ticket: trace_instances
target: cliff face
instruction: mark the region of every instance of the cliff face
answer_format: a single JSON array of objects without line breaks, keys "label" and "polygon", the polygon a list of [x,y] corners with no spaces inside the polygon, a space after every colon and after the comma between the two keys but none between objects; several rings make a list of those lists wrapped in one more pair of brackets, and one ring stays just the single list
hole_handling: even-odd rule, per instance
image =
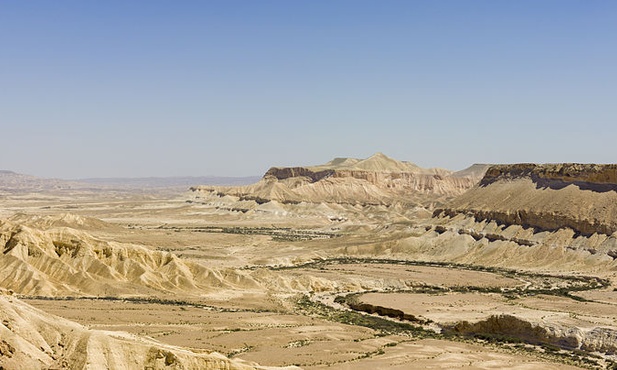
[{"label": "cliff face", "polygon": [[585,164],[565,163],[563,164],[547,164],[543,165],[531,164],[524,164],[502,165],[491,166],[486,172],[480,183],[481,186],[487,186],[500,180],[522,178],[530,178],[540,187],[547,187],[553,189],[559,189],[569,185],[573,184],[584,190],[604,191],[617,190],[617,164],[598,165],[596,164]]},{"label": "cliff face", "polygon": [[274,177],[278,180],[282,180],[294,177],[305,177],[310,178],[311,182],[315,182],[321,180],[325,178],[333,175],[335,171],[330,169],[318,171],[314,171],[308,168],[304,167],[285,167],[281,168],[273,167],[268,170],[264,176],[264,178],[270,177]]},{"label": "cliff face", "polygon": [[274,178],[278,180],[284,180],[305,177],[311,184],[328,178],[339,179],[344,179],[351,178],[364,181],[372,185],[383,188],[416,191],[427,193],[435,193],[441,195],[457,195],[467,190],[477,183],[478,178],[471,177],[456,177],[447,175],[406,172],[385,172],[354,170],[329,170],[313,171],[309,168],[297,167],[289,168],[272,168],[265,174],[264,179]]},{"label": "cliff face", "polygon": [[455,173],[441,169],[423,169],[410,162],[397,161],[379,153],[365,160],[338,158],[320,166],[302,167],[271,168],[257,184],[239,187],[198,187],[190,189],[197,192],[211,192],[264,202],[273,200],[284,203],[313,202],[390,205],[397,203],[419,204],[423,202],[430,203],[461,194],[477,183],[487,166],[476,171],[465,173]]},{"label": "cliff face", "polygon": [[485,337],[514,338],[531,344],[548,344],[569,350],[578,349],[586,351],[613,354],[617,352],[617,334],[613,328],[601,327],[586,329],[556,325],[545,327],[544,323],[534,324],[522,318],[510,315],[489,316],[486,320],[473,323],[462,321],[451,327],[445,327],[446,331],[464,335]]},{"label": "cliff face", "polygon": [[560,229],[569,228],[580,234],[589,236],[595,233],[610,234],[617,232],[617,165],[573,164],[551,164],[545,165],[525,164],[491,166],[477,186],[448,204],[445,208],[435,211],[436,216],[441,214],[449,216],[460,214],[466,214],[474,217],[478,220],[493,220],[504,225],[518,225],[535,228],[539,231],[555,231]]}]

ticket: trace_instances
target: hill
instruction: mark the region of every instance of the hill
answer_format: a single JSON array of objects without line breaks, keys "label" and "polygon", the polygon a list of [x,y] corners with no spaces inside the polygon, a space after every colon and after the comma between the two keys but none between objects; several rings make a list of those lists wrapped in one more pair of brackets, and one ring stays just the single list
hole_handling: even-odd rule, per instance
[{"label": "hill", "polygon": [[6,291],[0,290],[0,314],[2,322],[0,326],[0,367],[4,369],[52,369],[68,368],[79,369],[83,368],[144,369],[264,369],[256,364],[238,360],[231,360],[218,353],[197,353],[184,348],[163,344],[152,339],[121,332],[113,332],[89,329],[74,322],[41,311],[19,300]]},{"label": "hill", "polygon": [[46,217],[17,215],[9,219],[0,221],[0,287],[25,295],[65,296],[150,295],[161,294],[171,296],[192,295],[210,291],[213,287],[234,289],[239,285],[243,290],[257,286],[253,280],[234,271],[214,272],[211,268],[181,259],[172,253],[154,250],[146,246],[112,242],[99,239],[82,230],[94,227],[101,229],[115,227],[99,220],[73,215],[51,216]]},{"label": "hill", "polygon": [[513,268],[552,269],[559,271],[591,271],[595,272],[614,271],[617,264],[617,198],[616,165],[576,164],[567,163],[563,164],[516,164],[491,166],[478,184],[467,192],[433,211],[433,218],[423,221],[426,232],[421,227],[415,228],[419,237],[408,238],[404,245],[405,254],[418,253],[418,259],[446,261]]},{"label": "hill", "polygon": [[76,182],[57,179],[49,179],[17,173],[12,171],[0,170],[0,192],[14,193],[21,192],[47,191],[60,190],[68,190],[83,187],[83,184]]},{"label": "hill", "polygon": [[473,186],[483,175],[482,167],[476,166],[476,171],[454,173],[443,169],[424,169],[412,163],[393,159],[380,152],[366,159],[338,158],[322,165],[303,167],[271,167],[259,182],[248,186],[228,187],[198,186],[190,189],[196,193],[238,197],[242,200],[251,200],[260,203],[275,201],[282,203],[333,203],[358,205],[429,204],[442,201],[461,194]]},{"label": "hill", "polygon": [[595,233],[610,235],[617,232],[617,165],[567,164],[522,164],[491,166],[476,187],[454,200],[443,209],[436,212],[453,216],[457,214],[468,214],[480,220],[492,220],[505,225],[519,225],[536,229],[536,231],[555,231],[568,228],[579,234],[589,236]]}]

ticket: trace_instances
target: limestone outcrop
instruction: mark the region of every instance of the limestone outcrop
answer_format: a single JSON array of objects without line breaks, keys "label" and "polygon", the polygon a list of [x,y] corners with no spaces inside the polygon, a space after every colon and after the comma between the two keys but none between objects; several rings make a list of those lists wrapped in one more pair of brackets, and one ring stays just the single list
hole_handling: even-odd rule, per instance
[{"label": "limestone outcrop", "polygon": [[471,216],[478,220],[490,220],[505,225],[519,225],[539,231],[554,231],[570,228],[577,234],[588,236],[598,233],[609,235],[617,232],[617,165],[575,164],[520,164],[491,166],[477,186],[454,200],[445,207],[434,211],[434,216],[454,216],[460,214]]},{"label": "limestone outcrop", "polygon": [[533,323],[523,318],[511,315],[505,314],[501,315],[493,315],[484,320],[472,323],[466,321],[462,321],[450,326],[444,326],[444,332],[481,337],[491,337],[507,341],[519,341],[538,345],[547,344],[569,350],[582,350],[590,352],[599,352],[614,355],[617,351],[617,333],[613,327],[600,327],[584,328],[564,326],[555,323],[549,324],[541,322]]},{"label": "limestone outcrop", "polygon": [[480,184],[482,186],[486,186],[499,180],[521,178],[526,177],[530,178],[541,187],[546,187],[554,189],[559,189],[572,184],[576,185],[580,188],[594,190],[600,192],[612,190],[617,190],[617,164],[582,164],[574,163],[552,164],[546,164],[542,165],[536,164],[522,163],[524,164],[500,165],[495,165],[488,168]]},{"label": "limestone outcrop", "polygon": [[488,165],[475,165],[473,170],[454,172],[442,169],[424,169],[410,162],[398,161],[378,153],[364,160],[349,158],[337,158],[323,165],[307,167],[276,167],[269,169],[261,180],[254,185],[235,187],[221,187],[203,186],[190,188],[194,193],[215,193],[221,196],[236,196],[243,200],[252,200],[262,203],[273,201],[284,203],[298,203],[303,202],[375,205],[412,204],[429,204],[462,194],[476,184],[480,179]]}]

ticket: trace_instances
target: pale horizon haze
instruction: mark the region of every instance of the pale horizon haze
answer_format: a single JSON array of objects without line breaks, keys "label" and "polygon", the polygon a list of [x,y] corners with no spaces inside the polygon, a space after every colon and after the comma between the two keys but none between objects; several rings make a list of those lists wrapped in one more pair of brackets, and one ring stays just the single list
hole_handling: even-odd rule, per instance
[{"label": "pale horizon haze", "polygon": [[0,134],[2,138],[0,169],[38,176],[60,178],[182,176],[259,176],[271,166],[315,165],[337,157],[366,158],[377,152],[423,166],[460,170],[474,163],[559,162],[616,163],[617,113],[617,2],[576,0],[456,1],[346,1],[6,1],[0,1]]}]

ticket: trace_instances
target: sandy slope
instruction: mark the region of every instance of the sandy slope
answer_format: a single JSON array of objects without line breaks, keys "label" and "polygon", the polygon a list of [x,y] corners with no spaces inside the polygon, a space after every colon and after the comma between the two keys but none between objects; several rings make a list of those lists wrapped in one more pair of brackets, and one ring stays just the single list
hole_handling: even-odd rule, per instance
[{"label": "sandy slope", "polygon": [[181,348],[160,343],[153,340],[126,333],[90,330],[80,325],[34,308],[3,292],[0,297],[0,367],[7,369],[45,369],[49,368],[100,369],[104,368],[119,369],[257,369],[263,368],[255,364],[236,360],[231,360],[217,353],[197,353]]},{"label": "sandy slope", "polygon": [[[3,249],[0,258],[0,285],[21,294],[54,296],[79,295],[105,296],[110,295],[158,295],[162,294],[185,295],[205,294],[212,291],[215,286],[217,290],[238,287],[248,290],[257,286],[251,279],[230,269],[212,269],[203,265],[182,260],[172,253],[153,250],[145,246],[105,241],[94,237],[85,231],[63,226],[54,228],[58,218],[45,218],[33,217],[30,223],[24,220],[20,223],[9,221],[0,222],[0,245]],[[103,224],[97,220],[71,216],[77,224]]]},{"label": "sandy slope", "polygon": [[539,230],[554,231],[565,228],[570,228],[576,232],[589,236],[597,232],[609,235],[617,231],[617,165],[590,165],[570,164],[548,165],[521,164],[496,166],[491,167],[478,185],[446,206],[445,213],[452,215],[462,213],[473,215],[477,219],[489,219],[508,225],[516,224],[535,228]]},{"label": "sandy slope", "polygon": [[423,169],[412,163],[399,161],[378,153],[364,160],[345,158],[337,158],[324,165],[305,167],[270,168],[260,181],[252,185],[237,187],[212,187],[204,186],[192,188],[197,193],[214,193],[222,196],[229,195],[262,203],[274,200],[283,203],[298,203],[303,202],[372,205],[390,205],[398,203],[427,205],[462,193],[473,186],[480,178],[486,166],[478,165],[472,170],[455,173],[442,169]]}]

